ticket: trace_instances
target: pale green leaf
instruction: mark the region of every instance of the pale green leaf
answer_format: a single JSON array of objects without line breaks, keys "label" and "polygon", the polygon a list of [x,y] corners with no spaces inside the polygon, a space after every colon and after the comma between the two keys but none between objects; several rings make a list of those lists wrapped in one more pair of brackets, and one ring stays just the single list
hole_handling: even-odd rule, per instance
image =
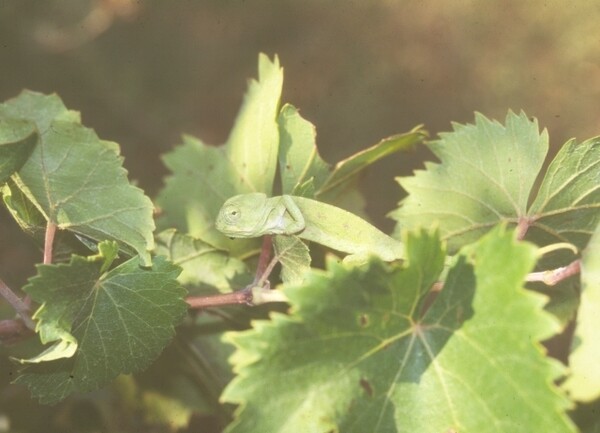
[{"label": "pale green leaf", "polygon": [[534,267],[536,252],[532,246],[515,242],[513,233],[498,229],[491,232],[458,258],[449,273],[443,289],[432,302],[429,298],[431,285],[438,279],[443,267],[444,257],[438,238],[426,233],[406,237],[407,260],[403,268],[374,261],[366,268],[349,268],[330,262],[327,272],[311,272],[305,283],[284,290],[292,306],[292,315],[273,314],[271,321],[254,322],[254,330],[227,334],[227,339],[237,347],[232,360],[237,375],[221,396],[223,401],[240,405],[227,432],[388,432],[435,433],[456,431],[462,433],[498,432],[525,433],[547,431],[559,433],[576,431],[565,413],[567,401],[551,383],[563,372],[557,363],[544,357],[539,342],[559,331],[556,321],[543,310],[543,298],[522,288],[524,276]]},{"label": "pale green leaf", "polygon": [[577,144],[576,140],[569,140],[560,150],[550,165],[546,173],[537,196],[528,213],[528,222],[531,227],[526,238],[542,245],[557,242],[570,242],[581,248],[585,247],[593,231],[600,222],[600,138],[596,137]]},{"label": "pale green leaf", "polygon": [[279,235],[273,237],[273,244],[276,257],[282,266],[281,275],[282,281],[287,284],[301,283],[304,279],[310,269],[311,258],[308,247],[301,239],[296,236]]},{"label": "pale green leaf", "polygon": [[226,156],[236,173],[237,191],[242,192],[264,192],[271,195],[277,164],[277,156],[279,144],[279,134],[276,119],[283,82],[283,70],[276,55],[272,62],[265,54],[260,54],[258,61],[258,81],[251,80],[241,108],[224,149]]},{"label": "pale green leaf", "polygon": [[20,169],[30,155],[38,140],[38,136],[35,124],[27,120],[18,119],[4,118],[0,115],[0,184],[4,183],[12,174]]},{"label": "pale green leaf", "polygon": [[440,134],[440,139],[432,142],[428,146],[442,163],[426,163],[425,170],[418,170],[413,177],[398,178],[399,183],[409,194],[398,209],[390,214],[398,222],[396,234],[403,228],[438,225],[443,238],[448,240],[450,251],[456,251],[459,247],[477,239],[501,221],[515,222],[527,216],[527,207],[534,182],[541,168],[548,149],[548,136],[546,130],[539,134],[537,121],[528,119],[524,112],[519,115],[509,112],[504,125],[490,120],[477,112],[474,124],[453,124],[453,132]]},{"label": "pale green leaf", "polygon": [[572,351],[569,358],[570,374],[563,386],[570,394],[572,398],[581,401],[590,402],[600,397],[600,342],[598,336],[600,329],[600,225],[598,225],[583,255],[581,267],[581,277],[582,283],[581,300],[577,316],[577,320]]},{"label": "pale green leaf", "polygon": [[[98,388],[122,373],[129,373],[145,369],[157,356],[174,335],[174,328],[180,321],[187,308],[183,298],[185,292],[175,281],[180,269],[159,257],[154,262],[152,268],[141,268],[137,259],[132,259],[107,272],[101,272],[106,263],[102,254],[88,258],[74,256],[69,264],[38,266],[38,275],[32,278],[24,289],[35,301],[41,304],[38,319],[70,333],[78,343],[77,353],[70,358],[32,365],[22,371],[16,382],[27,385],[34,396],[44,403],[56,402],[75,392],[83,392]],[[107,253],[106,248],[100,248],[101,252]]]},{"label": "pale green leaf", "polygon": [[172,262],[183,269],[177,280],[182,284],[192,287],[193,293],[199,293],[211,288],[223,292],[236,290],[250,283],[252,278],[244,262],[229,255],[226,251],[220,250],[200,240],[187,235],[177,233],[175,229],[169,229],[157,234],[157,243],[156,254],[165,256]]},{"label": "pale green leaf", "polygon": [[[301,117],[297,108],[287,103],[281,110],[278,118],[280,138],[279,161],[283,194],[304,195],[298,193],[298,189],[307,182],[311,182],[314,187],[319,188],[330,175],[331,167],[320,157],[316,144],[316,131],[314,125]],[[305,197],[313,198],[312,194]]]},{"label": "pale green leaf", "polygon": [[[33,357],[26,359],[14,359],[22,364],[34,364],[72,357],[76,352],[78,345],[76,340],[70,333],[59,327],[52,329],[54,324],[49,324],[43,327],[43,333],[40,334],[40,338],[43,344],[45,342],[42,336],[45,334],[46,338],[50,338],[53,344],[41,353]],[[34,317],[36,320],[38,317]]]},{"label": "pale green leaf", "polygon": [[7,183],[2,186],[2,196],[4,204],[22,230],[31,235],[42,240],[43,238],[46,225],[46,220],[42,214],[34,204],[29,199],[15,184],[10,178]]},{"label": "pale green leaf", "polygon": [[164,157],[164,162],[173,174],[166,179],[166,186],[160,193],[156,201],[164,211],[159,224],[164,228],[174,227],[183,233],[187,233],[218,248],[230,251],[237,256],[244,256],[259,249],[257,240],[241,240],[231,241],[215,229],[214,221],[222,204],[230,197],[240,193],[257,192],[271,193],[277,164],[278,130],[276,119],[283,78],[283,72],[276,57],[272,62],[264,55],[259,56],[259,80],[250,82],[249,88],[231,133],[225,145],[217,147],[209,146],[194,138],[184,136],[184,143]]}]

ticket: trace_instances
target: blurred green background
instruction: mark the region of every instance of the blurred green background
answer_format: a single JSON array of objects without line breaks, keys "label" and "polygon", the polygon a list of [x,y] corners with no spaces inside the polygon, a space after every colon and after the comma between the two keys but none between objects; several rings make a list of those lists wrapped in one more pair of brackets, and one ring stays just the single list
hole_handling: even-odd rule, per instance
[{"label": "blurred green background", "polygon": [[[82,112],[84,125],[94,128],[101,138],[120,142],[129,174],[152,198],[160,188],[166,171],[159,157],[178,143],[183,132],[217,145],[225,141],[246,88],[247,78],[256,76],[257,53],[278,54],[285,69],[283,100],[300,108],[302,115],[316,125],[321,153],[328,162],[336,161],[387,136],[424,123],[432,136],[451,129],[451,121],[472,122],[474,110],[503,122],[507,109],[524,110],[549,130],[553,152],[569,137],[584,139],[599,133],[600,109],[600,1],[486,1],[460,0],[446,2],[428,0],[380,1],[319,1],[213,0],[207,1],[59,0],[0,0],[0,101],[13,97],[25,88],[45,92],[57,92],[69,107]],[[364,188],[368,198],[368,211],[377,225],[390,232],[393,223],[385,217],[403,195],[393,176],[407,175],[432,156],[424,151],[393,156],[366,173]],[[42,256],[2,211],[0,222],[0,277],[16,288],[36,271],[33,266]]]}]

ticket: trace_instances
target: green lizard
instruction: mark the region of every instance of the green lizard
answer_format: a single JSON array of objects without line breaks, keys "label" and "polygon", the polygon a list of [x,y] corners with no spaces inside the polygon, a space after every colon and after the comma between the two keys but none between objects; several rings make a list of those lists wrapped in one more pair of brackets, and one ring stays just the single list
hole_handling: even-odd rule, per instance
[{"label": "green lizard", "polygon": [[404,258],[404,247],[401,242],[390,237],[356,215],[337,207],[318,201],[302,197],[286,195],[269,198],[264,193],[248,193],[232,197],[226,201],[220,210],[216,220],[216,228],[228,237],[237,238],[249,238],[267,235],[295,235],[303,239],[317,243],[338,251],[349,254],[348,260],[361,262],[369,255],[376,255],[387,262]]}]

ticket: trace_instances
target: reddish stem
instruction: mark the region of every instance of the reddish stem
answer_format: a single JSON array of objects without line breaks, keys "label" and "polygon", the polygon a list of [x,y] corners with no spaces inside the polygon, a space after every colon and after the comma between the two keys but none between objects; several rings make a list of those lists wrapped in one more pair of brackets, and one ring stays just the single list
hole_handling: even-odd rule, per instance
[{"label": "reddish stem", "polygon": [[29,337],[34,335],[33,331],[26,326],[21,320],[13,319],[15,320],[4,320],[0,321],[0,341],[4,344],[14,344]]},{"label": "reddish stem", "polygon": [[555,285],[571,276],[578,274],[580,272],[581,264],[581,260],[575,260],[566,266],[551,270],[544,271],[531,273],[527,276],[526,281],[531,282],[542,282],[547,285]]},{"label": "reddish stem", "polygon": [[241,304],[252,305],[252,292],[246,288],[241,290],[229,293],[206,296],[191,296],[185,299],[191,309],[199,309],[218,306]]},{"label": "reddish stem", "polygon": [[258,263],[254,281],[256,282],[260,280],[260,279],[264,274],[269,264],[272,248],[272,239],[271,235],[265,235],[263,238],[263,244],[262,242],[261,252]]},{"label": "reddish stem", "polygon": [[516,231],[517,239],[519,240],[523,240],[533,220],[527,217],[520,217],[517,224]]},{"label": "reddish stem", "polygon": [[35,324],[30,316],[30,309],[28,304],[22,300],[0,279],[0,295],[8,302],[21,318],[23,322],[27,327],[31,329],[35,329]]}]

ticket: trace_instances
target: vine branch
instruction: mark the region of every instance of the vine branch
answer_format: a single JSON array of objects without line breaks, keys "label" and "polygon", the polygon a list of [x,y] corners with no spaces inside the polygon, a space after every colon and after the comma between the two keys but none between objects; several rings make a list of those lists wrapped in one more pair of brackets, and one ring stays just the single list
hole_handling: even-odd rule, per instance
[{"label": "vine branch", "polygon": [[578,259],[563,267],[560,267],[556,269],[530,273],[526,278],[526,282],[541,282],[547,285],[552,286],[570,277],[579,273],[581,268],[581,261]]},{"label": "vine branch", "polygon": [[283,293],[275,290],[271,290],[268,278],[278,261],[278,257],[273,257],[270,262],[272,246],[272,235],[264,236],[257,269],[253,283],[240,290],[229,293],[206,296],[190,296],[186,300],[191,309],[199,309],[227,305],[243,304],[254,306],[271,302],[286,302],[287,299]]},{"label": "vine branch", "polygon": [[22,300],[0,279],[0,295],[9,303],[19,316],[23,322],[26,327],[31,329],[35,329],[35,324],[30,316],[30,309],[28,305]]}]

